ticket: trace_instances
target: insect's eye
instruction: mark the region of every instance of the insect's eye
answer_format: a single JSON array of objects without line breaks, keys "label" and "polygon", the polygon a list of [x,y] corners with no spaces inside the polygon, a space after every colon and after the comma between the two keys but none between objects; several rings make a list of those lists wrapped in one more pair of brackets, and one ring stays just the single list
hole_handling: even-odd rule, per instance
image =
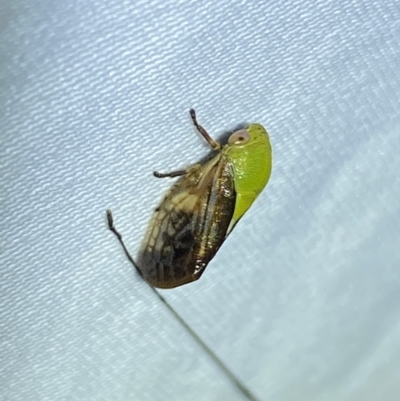
[{"label": "insect's eye", "polygon": [[248,131],[244,129],[241,129],[241,130],[234,132],[229,138],[228,143],[231,145],[239,145],[247,143],[250,139],[250,135]]}]

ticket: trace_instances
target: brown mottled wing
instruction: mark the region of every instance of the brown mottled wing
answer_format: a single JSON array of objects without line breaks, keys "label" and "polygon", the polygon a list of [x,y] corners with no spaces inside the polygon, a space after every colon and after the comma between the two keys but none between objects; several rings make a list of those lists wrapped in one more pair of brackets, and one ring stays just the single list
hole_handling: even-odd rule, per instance
[{"label": "brown mottled wing", "polygon": [[198,279],[225,239],[228,227],[234,211],[236,195],[234,188],[232,169],[229,160],[225,160],[222,152],[203,166],[197,165],[190,168],[185,176],[176,183],[166,195],[154,214],[140,251],[137,263],[145,280],[155,287],[164,288],[172,288]]}]

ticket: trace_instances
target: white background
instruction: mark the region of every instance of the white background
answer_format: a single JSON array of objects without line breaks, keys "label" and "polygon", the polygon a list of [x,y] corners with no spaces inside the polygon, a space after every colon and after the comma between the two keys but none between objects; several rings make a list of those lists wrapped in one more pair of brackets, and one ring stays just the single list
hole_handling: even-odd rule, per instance
[{"label": "white background", "polygon": [[116,223],[133,254],[137,251],[151,213],[171,181],[152,178],[152,170],[166,171],[184,167],[202,157],[208,150],[191,127],[187,109],[194,106],[201,122],[214,137],[244,121],[262,123],[270,133],[274,154],[273,174],[269,185],[236,228],[198,282],[162,293],[199,335],[260,400],[279,401],[398,401],[400,392],[400,7],[396,1],[185,1],[87,1],[5,0],[0,6],[0,168],[1,226],[0,305],[0,399],[5,401],[146,400],[245,400],[134,272],[113,235],[106,229],[105,210],[112,207]]}]

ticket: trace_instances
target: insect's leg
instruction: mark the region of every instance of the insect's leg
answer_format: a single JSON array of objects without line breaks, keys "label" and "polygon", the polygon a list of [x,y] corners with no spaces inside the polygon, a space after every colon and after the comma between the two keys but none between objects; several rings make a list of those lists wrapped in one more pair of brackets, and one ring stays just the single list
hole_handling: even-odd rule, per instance
[{"label": "insect's leg", "polygon": [[220,150],[222,147],[220,143],[212,139],[212,138],[207,132],[197,121],[196,114],[194,109],[190,109],[190,114],[192,121],[194,125],[198,131],[209,144],[214,150]]},{"label": "insect's leg", "polygon": [[202,166],[201,164],[194,164],[183,170],[171,171],[173,172],[166,173],[162,173],[155,171],[153,173],[154,176],[158,178],[173,177],[182,176],[184,175],[189,176],[196,173]]},{"label": "insect's leg", "polygon": [[154,176],[158,178],[173,177],[181,176],[186,174],[187,172],[187,170],[176,170],[178,171],[174,171],[167,173],[162,173],[155,171],[153,173]]},{"label": "insect's leg", "polygon": [[106,212],[108,227],[111,232],[116,236],[121,245],[123,249],[125,254],[130,262],[133,264],[140,276],[142,276],[142,274],[138,266],[134,260],[133,259],[126,247],[122,239],[122,235],[117,231],[114,225],[114,223],[112,213],[110,209],[109,208]]}]

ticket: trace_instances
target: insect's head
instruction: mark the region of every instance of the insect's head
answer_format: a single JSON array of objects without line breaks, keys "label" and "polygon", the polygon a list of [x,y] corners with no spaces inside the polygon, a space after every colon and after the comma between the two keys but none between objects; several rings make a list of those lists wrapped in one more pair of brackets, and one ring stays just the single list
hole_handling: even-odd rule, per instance
[{"label": "insect's head", "polygon": [[228,142],[229,145],[241,145],[245,144],[251,139],[250,134],[246,128],[244,128],[237,131],[236,131],[229,137]]},{"label": "insect's head", "polygon": [[234,132],[230,136],[228,140],[228,145],[234,145],[239,146],[244,145],[250,142],[257,142],[260,140],[264,140],[268,138],[268,134],[261,124],[253,123],[239,129]]},{"label": "insect's head", "polygon": [[220,135],[219,135],[217,139],[219,143],[221,143],[222,146],[227,145],[229,142],[229,138],[236,132],[242,129],[246,129],[249,125],[248,123],[242,123],[235,126],[234,129],[229,130],[225,131]]}]

